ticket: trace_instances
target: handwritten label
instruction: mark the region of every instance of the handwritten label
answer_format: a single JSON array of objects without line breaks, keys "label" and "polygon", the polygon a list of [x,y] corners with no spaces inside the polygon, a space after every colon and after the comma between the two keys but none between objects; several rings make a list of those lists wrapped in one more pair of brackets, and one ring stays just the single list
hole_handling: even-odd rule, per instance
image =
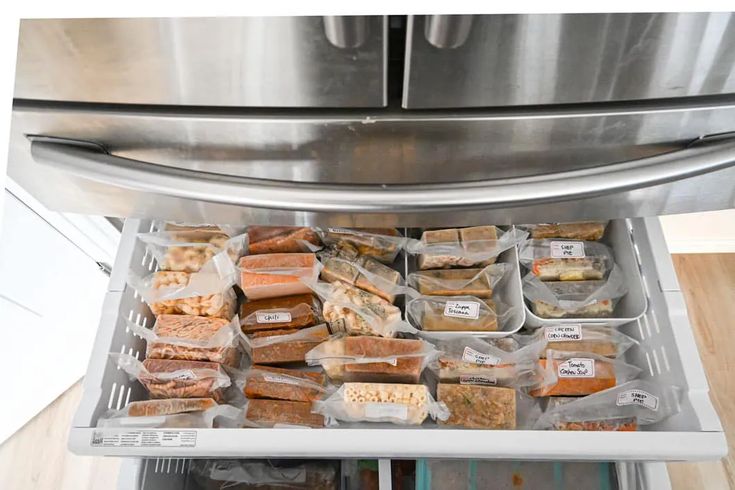
[{"label": "handwritten label", "polygon": [[268,324],[273,323],[292,322],[292,316],[290,312],[256,312],[256,322],[259,324]]},{"label": "handwritten label", "polygon": [[559,364],[558,369],[558,376],[561,378],[595,378],[595,360],[588,358],[571,358]]},{"label": "handwritten label", "polygon": [[479,317],[480,304],[478,302],[464,301],[447,301],[445,305],[444,316],[469,319],[478,319]]},{"label": "handwritten label", "polygon": [[472,363],[480,365],[495,365],[500,364],[501,360],[499,357],[489,354],[485,354],[478,351],[468,346],[465,346],[462,357],[462,360],[465,362]]},{"label": "handwritten label", "polygon": [[183,370],[181,371],[177,371],[174,373],[172,373],[171,379],[180,380],[191,380],[196,378],[196,377],[195,373],[191,370]]},{"label": "handwritten label", "polygon": [[298,385],[300,384],[299,380],[283,376],[267,374],[263,374],[263,379],[268,382],[278,383],[283,384]]},{"label": "handwritten label", "polygon": [[401,420],[406,420],[408,417],[408,406],[404,404],[394,403],[366,403],[364,409],[364,413],[367,418],[389,418]]},{"label": "handwritten label", "polygon": [[460,384],[473,385],[485,385],[492,386],[497,385],[497,379],[493,377],[484,375],[460,375],[459,380]]},{"label": "handwritten label", "polygon": [[550,253],[552,258],[585,258],[584,242],[580,241],[552,241],[550,244]]},{"label": "handwritten label", "polygon": [[328,231],[332,233],[345,234],[351,234],[355,233],[351,230],[346,228],[328,228]]},{"label": "handwritten label", "polygon": [[582,340],[583,336],[581,325],[575,325],[562,325],[545,327],[544,331],[545,339],[549,342],[574,341]]},{"label": "handwritten label", "polygon": [[643,390],[633,389],[618,394],[616,406],[638,405],[654,411],[658,411],[659,402],[659,398]]},{"label": "handwritten label", "polygon": [[94,431],[90,443],[91,447],[196,447],[197,432],[192,430],[147,430],[145,431]]}]

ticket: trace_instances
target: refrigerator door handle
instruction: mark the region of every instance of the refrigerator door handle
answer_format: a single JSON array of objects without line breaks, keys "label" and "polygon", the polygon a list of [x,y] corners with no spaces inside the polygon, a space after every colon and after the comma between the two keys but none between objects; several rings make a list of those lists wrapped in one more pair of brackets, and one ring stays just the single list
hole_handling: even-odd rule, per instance
[{"label": "refrigerator door handle", "polygon": [[368,34],[368,19],[364,16],[324,16],[323,19],[325,35],[331,44],[336,47],[343,49],[360,47],[367,40]]},{"label": "refrigerator door handle", "polygon": [[424,36],[428,43],[437,48],[442,49],[453,49],[461,47],[466,41],[469,36],[471,30],[473,19],[473,15],[425,15]]},{"label": "refrigerator door handle", "polygon": [[145,193],[155,193],[171,197],[250,207],[294,211],[374,213],[395,213],[475,210],[533,205],[605,195],[672,182],[735,166],[735,133],[698,138],[682,149],[653,156],[584,169],[521,177],[435,184],[351,184],[286,181],[227,175],[155,164],[112,155],[100,144],[45,136],[29,136],[34,161],[95,182]]}]

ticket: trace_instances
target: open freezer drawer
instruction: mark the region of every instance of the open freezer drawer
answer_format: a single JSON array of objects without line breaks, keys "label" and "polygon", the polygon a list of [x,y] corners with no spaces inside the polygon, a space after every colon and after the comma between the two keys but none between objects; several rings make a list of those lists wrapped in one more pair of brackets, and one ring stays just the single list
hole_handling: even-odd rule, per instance
[{"label": "open freezer drawer", "polygon": [[684,390],[681,413],[638,432],[565,432],[518,430],[508,431],[452,430],[431,424],[410,428],[370,424],[343,425],[326,429],[224,429],[142,430],[96,429],[97,419],[110,408],[119,408],[131,401],[144,399],[144,389],[108,360],[109,352],[127,352],[140,357],[145,349],[144,341],[126,330],[125,318],[140,322],[143,317],[153,320],[150,310],[125,282],[129,270],[142,274],[153,269],[156,265],[135,236],[137,232],[151,230],[151,221],[127,220],[84,387],[83,399],[73,421],[69,446],[73,452],[80,454],[147,457],[312,458],[460,458],[523,460],[543,460],[650,461],[715,459],[727,453],[725,435],[708,396],[708,386],[687,317],[687,313],[657,219],[631,219],[625,222],[635,249],[648,305],[646,314],[619,329],[639,340],[641,344],[626,352],[626,361],[644,369],[640,378],[682,386]]}]

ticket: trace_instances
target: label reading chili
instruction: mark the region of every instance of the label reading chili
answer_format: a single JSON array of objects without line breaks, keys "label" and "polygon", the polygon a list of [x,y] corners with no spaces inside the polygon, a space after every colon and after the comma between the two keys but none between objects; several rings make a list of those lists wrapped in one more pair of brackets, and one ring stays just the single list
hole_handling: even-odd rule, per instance
[{"label": "label reading chili", "polygon": [[500,363],[501,359],[496,356],[489,354],[485,354],[478,351],[468,346],[465,346],[462,357],[462,361],[482,365],[496,365]]},{"label": "label reading chili", "polygon": [[561,378],[595,378],[595,360],[588,358],[571,358],[559,364],[558,369],[558,376]]},{"label": "label reading chili", "polygon": [[292,321],[292,316],[290,312],[256,312],[256,322],[259,324],[280,323]]},{"label": "label reading chili", "polygon": [[549,326],[544,329],[545,338],[548,342],[575,341],[582,340],[583,337],[581,325],[561,325],[559,326]]},{"label": "label reading chili", "polygon": [[618,395],[616,404],[619,406],[632,405],[638,405],[644,407],[653,411],[657,411],[659,403],[659,398],[643,390],[634,389],[632,390],[628,390],[619,394]]},{"label": "label reading chili", "polygon": [[460,375],[459,380],[460,384],[467,385],[483,385],[492,386],[497,385],[497,379],[493,377],[484,375]]},{"label": "label reading chili", "polygon": [[478,302],[464,301],[447,301],[445,305],[444,316],[469,319],[478,319],[479,317],[480,304]]},{"label": "label reading chili", "polygon": [[550,254],[552,258],[585,258],[584,242],[580,241],[552,241],[550,244]]}]

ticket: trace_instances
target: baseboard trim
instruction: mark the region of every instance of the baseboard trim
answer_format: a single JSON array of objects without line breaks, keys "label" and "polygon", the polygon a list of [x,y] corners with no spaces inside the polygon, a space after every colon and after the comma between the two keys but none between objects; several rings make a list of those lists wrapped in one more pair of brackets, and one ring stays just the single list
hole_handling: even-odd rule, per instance
[{"label": "baseboard trim", "polygon": [[735,253],[735,239],[724,239],[718,240],[704,239],[700,240],[694,239],[688,240],[667,240],[667,246],[670,253],[675,254],[713,253]]}]

